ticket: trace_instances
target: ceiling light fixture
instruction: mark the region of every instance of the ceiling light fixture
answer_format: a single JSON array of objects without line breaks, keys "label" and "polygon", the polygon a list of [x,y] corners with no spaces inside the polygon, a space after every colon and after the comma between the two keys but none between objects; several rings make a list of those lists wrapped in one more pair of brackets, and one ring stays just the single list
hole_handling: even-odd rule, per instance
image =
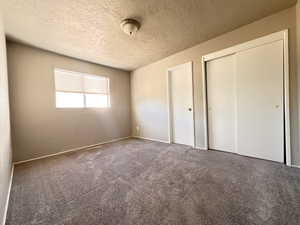
[{"label": "ceiling light fixture", "polygon": [[137,20],[128,18],[129,19],[124,19],[121,23],[121,25],[120,23],[121,28],[124,32],[125,33],[130,36],[134,36],[139,29],[141,25],[140,24]]}]

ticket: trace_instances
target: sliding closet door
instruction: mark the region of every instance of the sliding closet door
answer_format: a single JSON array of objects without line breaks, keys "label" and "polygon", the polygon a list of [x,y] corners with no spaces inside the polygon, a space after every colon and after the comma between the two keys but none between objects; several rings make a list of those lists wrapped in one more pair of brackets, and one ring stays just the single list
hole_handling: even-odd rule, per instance
[{"label": "sliding closet door", "polygon": [[283,71],[283,41],[277,41],[272,43],[240,52],[236,54],[237,100],[237,150],[239,154],[254,157],[281,162],[284,162],[284,123],[283,80],[284,76]]},{"label": "sliding closet door", "polygon": [[230,55],[207,62],[207,79],[208,113],[208,121],[209,143],[209,148],[211,149],[231,152],[235,152],[234,148],[235,136],[235,88],[234,59],[234,55]]}]

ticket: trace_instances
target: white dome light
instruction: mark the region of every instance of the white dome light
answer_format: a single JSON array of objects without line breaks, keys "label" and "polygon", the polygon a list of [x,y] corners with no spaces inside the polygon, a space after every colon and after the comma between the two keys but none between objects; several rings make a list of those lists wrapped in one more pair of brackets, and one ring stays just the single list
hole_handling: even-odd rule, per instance
[{"label": "white dome light", "polygon": [[122,30],[128,35],[130,36],[134,36],[137,31],[138,31],[140,27],[140,23],[136,20],[132,19],[126,19],[122,21],[120,25]]}]

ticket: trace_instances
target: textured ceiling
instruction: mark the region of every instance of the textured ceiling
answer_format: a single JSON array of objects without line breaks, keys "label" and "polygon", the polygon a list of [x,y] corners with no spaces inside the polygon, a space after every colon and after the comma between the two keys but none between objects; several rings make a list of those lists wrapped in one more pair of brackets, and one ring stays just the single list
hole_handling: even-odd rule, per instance
[{"label": "textured ceiling", "polygon": [[[1,8],[4,18],[4,24],[8,37],[37,47],[73,57],[126,70],[131,70],[150,63],[236,28],[296,4],[296,0],[0,0]],[[134,38],[125,35],[120,29],[120,21],[128,16],[138,19],[143,26]]]}]

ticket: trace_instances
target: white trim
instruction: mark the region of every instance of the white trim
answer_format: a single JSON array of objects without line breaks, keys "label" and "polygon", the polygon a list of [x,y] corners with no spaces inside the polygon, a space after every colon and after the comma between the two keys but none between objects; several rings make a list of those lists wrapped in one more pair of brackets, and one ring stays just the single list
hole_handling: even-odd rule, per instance
[{"label": "white trim", "polygon": [[209,150],[208,149],[204,147],[200,147],[197,146],[193,148],[195,149],[205,151]]},{"label": "white trim", "polygon": [[237,53],[238,52],[264,45],[268,43],[271,43],[276,41],[283,40],[288,37],[288,29],[281,31],[262,37],[243,43],[218,51],[203,56],[205,62],[206,61],[210,61],[218,58]]},{"label": "white trim", "polygon": [[[132,138],[134,138],[146,140],[157,142],[165,143],[168,144],[172,144],[168,142],[170,141],[159,140],[161,139],[155,139],[149,138],[138,136],[132,136]],[[193,148],[199,150],[209,150],[204,147],[194,146],[190,146]]]},{"label": "white trim", "polygon": [[5,225],[7,216],[8,208],[10,197],[11,190],[13,178],[14,170],[14,164],[12,164],[11,173],[9,185],[8,190],[6,201],[4,211],[4,215],[2,221],[2,225]]},{"label": "white trim", "polygon": [[193,112],[192,110],[193,115],[192,120],[193,118],[193,146],[191,147],[196,147],[196,133],[195,118],[196,114],[195,116],[195,107],[196,109],[195,105],[194,94],[195,89],[194,84],[194,65],[192,61],[190,62],[191,66],[192,80],[192,108]]},{"label": "white trim", "polygon": [[50,157],[64,154],[77,151],[84,150],[90,150],[101,145],[115,142],[130,138],[130,136],[126,137],[124,137],[111,140],[110,141],[102,142],[96,144],[85,146],[80,147],[71,149],[69,150],[63,151],[56,153],[43,156],[30,159],[26,160],[25,160],[14,162],[14,165],[16,165],[28,162],[33,161]]},{"label": "white trim", "polygon": [[[237,115],[238,109],[237,104],[235,104],[234,109],[234,149],[234,153],[238,154],[238,124]],[[237,92],[237,70],[236,72],[237,64],[237,59],[236,55],[233,55],[234,69],[234,101],[236,102],[238,101]]]},{"label": "white trim", "polygon": [[168,135],[169,143],[172,143],[172,132],[173,126],[172,128],[171,110],[172,112],[171,105],[171,97],[170,78],[170,72],[179,68],[182,66],[186,66],[186,65],[191,67],[192,79],[192,102],[193,112],[192,116],[193,122],[193,143],[192,147],[195,147],[196,145],[195,140],[196,142],[195,131],[195,111],[194,92],[194,80],[193,63],[191,60],[190,62],[184,63],[167,69],[167,96],[168,114]]},{"label": "white trim", "polygon": [[172,125],[171,112],[170,108],[171,102],[170,83],[169,72],[167,69],[166,79],[167,89],[167,111],[168,115],[167,113],[168,119],[168,140],[171,145],[172,142]]},{"label": "white trim", "polygon": [[201,60],[202,62],[202,74],[203,74],[202,78],[202,82],[203,88],[202,87],[203,101],[203,117],[204,125],[203,123],[204,129],[204,149],[208,150],[208,121],[207,96],[207,92],[206,75],[206,66],[205,61],[203,56]]},{"label": "white trim", "polygon": [[87,94],[91,94],[106,95],[110,95],[108,93],[104,92],[102,93],[98,92],[94,92],[84,91],[86,92],[80,91],[68,91],[57,89],[56,92],[70,93],[74,93]]},{"label": "white trim", "polygon": [[295,168],[299,168],[300,170],[300,165],[291,165],[291,167]]},{"label": "white trim", "polygon": [[286,164],[291,167],[291,152],[290,123],[290,117],[289,90],[290,90],[289,83],[289,37],[288,30],[287,30],[282,34],[284,35],[283,39],[284,43],[284,105],[285,105],[284,109],[285,113],[285,139],[286,143],[285,147],[286,157]]},{"label": "white trim", "polygon": [[148,138],[140,136],[132,136],[132,138],[140,139],[152,141],[164,143],[171,144],[167,141],[161,140],[160,139],[156,139]]},{"label": "white trim", "polygon": [[277,32],[260,38],[237,45],[229,48],[202,56],[202,60],[203,94],[204,123],[205,149],[208,149],[208,128],[207,105],[207,87],[206,66],[206,62],[242,51],[260,46],[277,41],[282,40],[284,41],[284,99],[285,105],[284,103],[285,125],[285,144],[286,164],[291,167],[291,152],[290,129],[290,122],[289,99],[289,60],[288,37],[288,30],[282,30],[284,31]]}]

